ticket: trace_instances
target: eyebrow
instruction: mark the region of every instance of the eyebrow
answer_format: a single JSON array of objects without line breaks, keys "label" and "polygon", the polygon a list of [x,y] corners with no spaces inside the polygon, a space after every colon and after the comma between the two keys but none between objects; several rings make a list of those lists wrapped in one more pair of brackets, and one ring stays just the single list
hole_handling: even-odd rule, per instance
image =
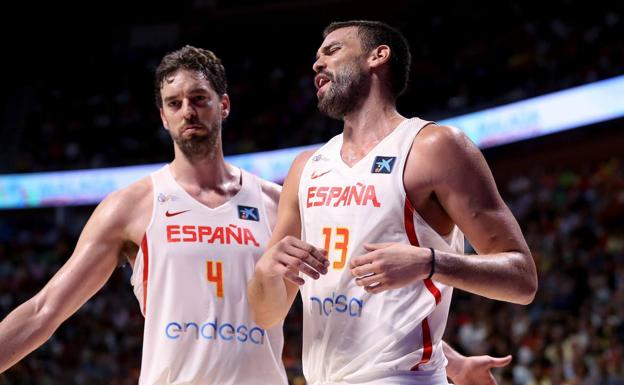
[{"label": "eyebrow", "polygon": [[177,99],[177,96],[169,96],[164,98],[164,102],[166,103],[173,100]]},{"label": "eyebrow", "polygon": [[199,94],[210,94],[209,89],[201,87],[196,87],[189,91],[188,93],[192,95]]},{"label": "eyebrow", "polygon": [[[193,89],[188,92],[190,95],[203,94],[209,94],[208,90],[204,88],[198,87]],[[179,97],[176,95],[172,95],[164,98],[165,103],[166,102],[177,99]]]},{"label": "eyebrow", "polygon": [[333,47],[343,44],[339,41],[334,41],[322,47],[317,51],[316,57],[317,61],[321,53],[326,53],[332,49]]}]

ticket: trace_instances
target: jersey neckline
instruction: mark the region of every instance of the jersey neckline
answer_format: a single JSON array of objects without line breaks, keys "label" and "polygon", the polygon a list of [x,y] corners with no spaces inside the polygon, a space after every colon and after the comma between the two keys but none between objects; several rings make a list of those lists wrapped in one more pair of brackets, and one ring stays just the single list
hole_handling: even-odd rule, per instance
[{"label": "jersey neckline", "polygon": [[197,206],[203,209],[209,213],[216,213],[220,212],[233,205],[236,200],[242,195],[247,182],[249,182],[247,176],[241,168],[237,168],[240,172],[241,186],[239,190],[231,197],[226,201],[220,205],[213,208],[208,206],[200,201],[194,197],[176,181],[171,171],[170,164],[166,164],[166,177],[172,184],[176,189],[180,190],[181,194],[182,194],[191,201]]},{"label": "jersey neckline", "polygon": [[339,142],[334,150],[338,165],[342,168],[348,170],[355,170],[362,166],[360,165],[365,163],[365,161],[380,148],[386,142],[401,128],[413,119],[407,118],[402,121],[389,133],[376,144],[360,159],[350,166],[343,160],[341,153],[344,142],[344,133],[340,134],[339,138],[340,138]]}]

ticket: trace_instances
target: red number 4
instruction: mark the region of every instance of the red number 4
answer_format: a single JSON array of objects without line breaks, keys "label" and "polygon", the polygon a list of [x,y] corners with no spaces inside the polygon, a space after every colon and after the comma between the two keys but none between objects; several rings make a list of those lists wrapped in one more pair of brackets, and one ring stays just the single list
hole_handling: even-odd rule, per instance
[{"label": "red number 4", "polygon": [[223,298],[223,280],[222,267],[223,263],[220,261],[207,261],[206,269],[207,279],[210,282],[214,283],[216,286],[216,294],[218,298]]}]

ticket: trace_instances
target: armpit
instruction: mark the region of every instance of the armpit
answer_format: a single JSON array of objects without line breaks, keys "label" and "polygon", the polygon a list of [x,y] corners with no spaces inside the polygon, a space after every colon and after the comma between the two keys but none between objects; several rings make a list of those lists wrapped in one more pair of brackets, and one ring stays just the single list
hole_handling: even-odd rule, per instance
[{"label": "armpit", "polygon": [[139,247],[134,242],[130,241],[125,241],[118,255],[118,264],[117,262],[118,267],[123,267],[126,263],[130,263],[131,267],[134,265],[134,261],[138,252]]}]

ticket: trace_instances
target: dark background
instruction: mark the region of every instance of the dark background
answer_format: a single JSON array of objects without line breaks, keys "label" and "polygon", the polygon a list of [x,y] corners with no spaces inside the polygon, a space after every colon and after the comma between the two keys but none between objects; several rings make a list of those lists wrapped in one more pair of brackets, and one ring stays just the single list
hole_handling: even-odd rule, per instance
[{"label": "dark background", "polygon": [[[340,131],[340,123],[318,115],[311,68],[323,28],[331,21],[362,18],[383,20],[400,29],[410,41],[413,59],[410,89],[398,102],[401,114],[437,120],[624,74],[624,3],[559,1],[541,2],[502,1],[495,3],[400,1],[239,1],[200,0],[178,2],[86,2],[70,5],[53,2],[41,4],[23,2],[6,7],[0,27],[2,88],[0,95],[0,173],[64,170],[165,162],[172,158],[171,143],[154,106],[153,71],[163,54],[189,43],[212,50],[223,59],[228,75],[232,112],[223,129],[226,155],[324,142]],[[504,304],[456,292],[445,338],[465,354],[515,355],[511,366],[496,373],[500,384],[624,384],[624,231],[623,120],[621,119],[484,151],[501,192],[520,223],[540,270],[540,290],[533,304],[526,307]],[[61,327],[49,342],[0,377],[0,384],[135,384],[139,373],[143,322],[129,283],[130,268],[120,268],[101,292]],[[78,234],[94,207],[0,211],[0,318],[37,292],[70,255]],[[295,307],[285,326],[287,340],[284,357],[292,383],[300,383],[300,311]]]}]

